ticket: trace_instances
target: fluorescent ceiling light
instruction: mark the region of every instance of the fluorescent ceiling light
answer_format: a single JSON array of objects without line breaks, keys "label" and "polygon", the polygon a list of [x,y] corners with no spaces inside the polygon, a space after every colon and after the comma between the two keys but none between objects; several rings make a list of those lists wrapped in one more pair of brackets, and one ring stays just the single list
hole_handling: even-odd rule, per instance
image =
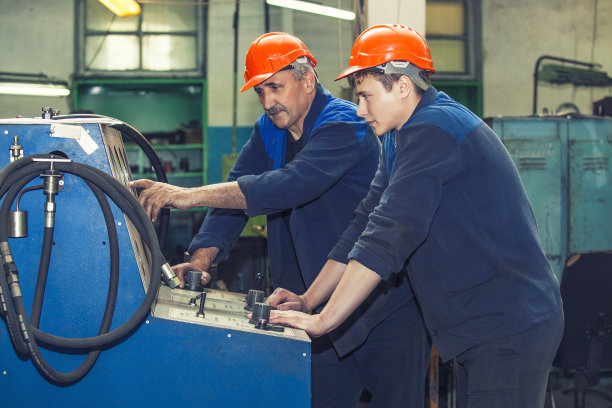
[{"label": "fluorescent ceiling light", "polygon": [[40,96],[66,96],[70,94],[70,90],[66,82],[53,80],[43,74],[32,74],[20,73],[0,72],[0,94]]},{"label": "fluorescent ceiling light", "polygon": [[139,4],[134,0],[99,0],[100,2],[115,14],[120,17],[136,16],[141,13],[141,8]]},{"label": "fluorescent ceiling light", "polygon": [[311,13],[347,20],[355,20],[355,13],[349,11],[336,8],[303,1],[293,0],[266,0],[267,4],[275,6],[288,8]]},{"label": "fluorescent ceiling light", "polygon": [[0,82],[0,94],[23,95],[46,96],[66,96],[70,94],[70,90],[64,86],[59,85],[43,84],[12,83],[11,83]]}]

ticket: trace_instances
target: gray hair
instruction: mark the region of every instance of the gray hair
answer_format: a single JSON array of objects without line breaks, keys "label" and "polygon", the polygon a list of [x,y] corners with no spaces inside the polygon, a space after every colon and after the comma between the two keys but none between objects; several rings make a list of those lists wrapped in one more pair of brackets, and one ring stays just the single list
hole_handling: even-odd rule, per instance
[{"label": "gray hair", "polygon": [[318,78],[313,66],[309,58],[305,56],[298,58],[292,62],[290,71],[295,81],[301,81],[306,73],[311,72],[315,73],[315,82],[318,83]]}]

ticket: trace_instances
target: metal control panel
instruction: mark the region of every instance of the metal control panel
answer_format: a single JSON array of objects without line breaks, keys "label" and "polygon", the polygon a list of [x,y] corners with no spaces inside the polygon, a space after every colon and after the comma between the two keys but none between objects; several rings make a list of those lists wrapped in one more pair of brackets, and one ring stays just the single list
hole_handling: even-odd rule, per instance
[{"label": "metal control panel", "polygon": [[[310,341],[308,336],[304,331],[286,327],[272,325],[266,328],[257,328],[257,322],[251,323],[247,317],[250,312],[247,308],[247,303],[245,294],[234,293],[205,288],[200,292],[183,289],[172,289],[165,285],[160,288],[157,299],[152,311],[152,315],[157,318],[184,322],[192,324],[211,326],[219,328],[224,328],[264,335],[268,335],[301,341]],[[205,292],[206,298],[204,305],[204,314],[200,313],[201,298],[196,300],[197,295]]]}]

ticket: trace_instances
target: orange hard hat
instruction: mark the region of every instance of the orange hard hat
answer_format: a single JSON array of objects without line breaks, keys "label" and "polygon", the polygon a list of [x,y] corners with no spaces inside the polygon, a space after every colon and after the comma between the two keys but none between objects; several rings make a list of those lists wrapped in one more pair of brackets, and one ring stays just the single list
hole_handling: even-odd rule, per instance
[{"label": "orange hard hat", "polygon": [[371,27],[364,31],[356,40],[351,52],[349,67],[342,72],[336,79],[340,79],[360,70],[374,67],[392,61],[407,61],[423,70],[434,72],[430,51],[423,37],[412,28],[401,25],[384,24]]},{"label": "orange hard hat", "polygon": [[309,58],[313,67],[316,65],[316,61],[302,41],[290,34],[281,32],[273,32],[262,35],[253,41],[246,54],[245,70],[244,75],[246,83],[239,92],[242,92],[264,81],[271,76],[289,65],[297,59],[305,56]]}]

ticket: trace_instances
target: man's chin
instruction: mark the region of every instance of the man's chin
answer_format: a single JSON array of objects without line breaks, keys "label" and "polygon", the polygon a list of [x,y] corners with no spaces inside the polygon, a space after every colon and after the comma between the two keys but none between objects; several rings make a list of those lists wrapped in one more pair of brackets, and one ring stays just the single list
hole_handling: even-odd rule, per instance
[{"label": "man's chin", "polygon": [[382,131],[380,127],[377,127],[371,126],[372,131],[373,131],[376,136],[380,137],[384,136],[387,132],[386,131]]},{"label": "man's chin", "polygon": [[269,115],[269,117],[275,126],[280,129],[286,129],[287,127],[287,123],[286,125],[285,121],[279,120],[278,118],[270,117]]}]

